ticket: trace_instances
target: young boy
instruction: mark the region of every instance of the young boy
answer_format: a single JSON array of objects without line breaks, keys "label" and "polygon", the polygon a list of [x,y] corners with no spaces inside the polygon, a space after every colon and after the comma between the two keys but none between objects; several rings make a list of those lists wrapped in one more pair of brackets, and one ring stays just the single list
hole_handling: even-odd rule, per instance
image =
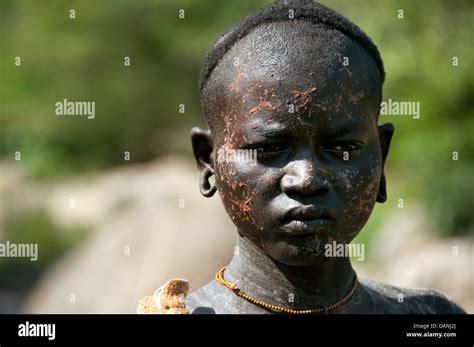
[{"label": "young boy", "polygon": [[192,146],[200,173],[200,189],[203,196],[210,197],[218,192],[230,217],[236,226],[239,240],[233,259],[228,266],[217,272],[215,279],[186,298],[186,308],[193,313],[463,313],[462,309],[439,292],[422,289],[403,289],[369,280],[358,279],[347,257],[328,257],[325,253],[325,245],[334,243],[347,245],[355,238],[367,221],[376,201],[382,203],[387,199],[384,165],[394,130],[393,124],[377,125],[385,74],[382,61],[377,48],[361,29],[336,12],[311,1],[280,1],[259,9],[236,23],[220,37],[204,63],[200,80],[202,106],[209,129],[194,128],[191,132]]}]

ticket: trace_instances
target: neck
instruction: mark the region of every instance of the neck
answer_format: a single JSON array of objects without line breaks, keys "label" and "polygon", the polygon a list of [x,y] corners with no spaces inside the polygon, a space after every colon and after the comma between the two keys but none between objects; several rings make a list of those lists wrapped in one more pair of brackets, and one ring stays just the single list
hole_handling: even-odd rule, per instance
[{"label": "neck", "polygon": [[352,288],[355,274],[351,266],[349,258],[344,257],[324,259],[320,264],[308,266],[291,266],[276,262],[272,259],[245,237],[239,236],[237,249],[231,261],[224,274],[226,280],[237,284],[242,292],[252,297],[274,305],[304,309],[325,306],[335,303],[348,293]]}]

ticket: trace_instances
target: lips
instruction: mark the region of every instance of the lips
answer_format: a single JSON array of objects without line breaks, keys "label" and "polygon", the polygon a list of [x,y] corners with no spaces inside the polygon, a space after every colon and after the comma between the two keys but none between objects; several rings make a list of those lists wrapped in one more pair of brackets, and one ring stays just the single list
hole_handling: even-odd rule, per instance
[{"label": "lips", "polygon": [[310,206],[298,206],[287,211],[284,215],[282,223],[285,232],[296,235],[305,235],[318,233],[332,223],[333,223],[333,219],[331,213],[327,210],[312,205]]}]

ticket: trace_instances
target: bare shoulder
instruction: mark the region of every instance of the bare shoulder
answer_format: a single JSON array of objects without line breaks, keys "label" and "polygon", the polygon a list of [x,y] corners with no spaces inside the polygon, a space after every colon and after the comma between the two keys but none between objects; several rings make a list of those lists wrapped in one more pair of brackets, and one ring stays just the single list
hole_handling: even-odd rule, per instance
[{"label": "bare shoulder", "polygon": [[201,288],[190,294],[186,299],[186,308],[193,314],[239,314],[243,312],[250,314],[256,314],[267,313],[269,312],[241,298],[227,288],[218,283],[217,281],[213,280]]},{"label": "bare shoulder", "polygon": [[456,303],[446,295],[434,289],[420,288],[403,288],[372,280],[365,279],[361,279],[361,283],[365,290],[372,304],[374,313],[415,314],[465,314],[466,312]]},{"label": "bare shoulder", "polygon": [[216,281],[212,281],[192,293],[186,298],[186,306],[189,311],[194,314],[216,314],[215,300],[216,298],[215,292],[219,289],[216,285]]},{"label": "bare shoulder", "polygon": [[186,298],[186,306],[190,313],[195,314],[238,314],[241,307],[239,305],[235,295],[229,290],[213,280],[204,286],[193,292]]}]

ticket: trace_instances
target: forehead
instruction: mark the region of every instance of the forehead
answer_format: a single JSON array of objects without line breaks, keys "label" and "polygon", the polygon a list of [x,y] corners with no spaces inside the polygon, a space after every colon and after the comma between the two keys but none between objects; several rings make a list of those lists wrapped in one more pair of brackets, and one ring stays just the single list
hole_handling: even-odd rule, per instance
[{"label": "forehead", "polygon": [[[375,61],[363,47],[340,32],[302,21],[273,23],[261,26],[236,43],[216,66],[208,85],[214,99],[206,113],[212,112],[217,118],[230,117],[234,118],[233,127],[252,127],[261,122],[276,122],[287,125],[304,124],[314,125],[324,123],[328,126],[354,122],[355,118],[376,117],[380,100],[381,81]],[[228,127],[229,122],[224,120]]]}]

